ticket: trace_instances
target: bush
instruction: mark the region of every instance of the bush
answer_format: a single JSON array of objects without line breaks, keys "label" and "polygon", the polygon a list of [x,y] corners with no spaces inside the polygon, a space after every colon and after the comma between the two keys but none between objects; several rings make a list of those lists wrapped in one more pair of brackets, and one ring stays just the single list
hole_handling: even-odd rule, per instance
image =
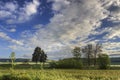
[{"label": "bush", "polygon": [[57,62],[53,61],[49,63],[49,68],[57,68],[58,64]]},{"label": "bush", "polygon": [[108,55],[106,54],[100,54],[98,58],[98,64],[100,69],[106,69],[110,68],[110,59]]},{"label": "bush", "polygon": [[71,59],[64,59],[62,60],[58,60],[60,61],[50,63],[50,67],[53,68],[65,68],[68,69],[66,68],[72,69],[70,68],[77,69],[81,69],[83,65],[82,64],[81,60]]},{"label": "bush", "polygon": [[11,75],[3,75],[1,79],[2,80],[12,80]]}]

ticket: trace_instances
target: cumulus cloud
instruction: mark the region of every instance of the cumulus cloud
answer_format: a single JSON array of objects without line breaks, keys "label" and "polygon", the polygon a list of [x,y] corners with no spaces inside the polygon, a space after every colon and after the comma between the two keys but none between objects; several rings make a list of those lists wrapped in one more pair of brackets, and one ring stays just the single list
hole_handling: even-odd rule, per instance
[{"label": "cumulus cloud", "polygon": [[11,12],[14,12],[18,7],[18,5],[17,4],[13,2],[12,4],[12,2],[8,2],[4,5],[3,9],[5,9]]},{"label": "cumulus cloud", "polygon": [[[33,46],[31,47],[31,50],[34,50],[35,47],[38,46],[42,47],[48,54],[52,59],[54,55],[58,55],[64,56],[66,54],[59,54],[62,53],[67,53],[67,57],[70,57],[70,51],[72,47],[77,46],[75,45],[82,46],[86,44],[84,43],[92,43],[101,41],[94,38],[95,37],[89,38],[92,35],[97,35],[95,36],[102,34],[106,32],[107,34],[108,35],[104,35],[103,39],[107,40],[112,39],[115,37],[119,37],[120,33],[119,28],[120,30],[119,26],[108,27],[103,29],[102,27],[101,29],[102,20],[104,19],[111,20],[111,22],[118,21],[119,21],[119,3],[120,1],[116,0],[90,0],[92,1],[84,0],[47,0],[53,2],[52,7],[53,13],[54,11],[54,16],[50,19],[50,23],[44,26],[40,24],[36,25],[35,24],[34,30],[35,28],[37,29],[34,33],[31,31],[26,31],[22,33],[23,39],[23,41],[26,46],[20,46],[21,48],[28,47],[28,51],[29,51],[29,46]],[[36,13],[35,6],[32,5],[38,5],[37,2],[32,2],[34,3],[26,4],[28,5],[31,7],[32,7],[30,11],[28,8],[28,12],[24,12],[28,15],[32,15],[30,14]],[[107,53],[109,47],[108,44],[110,43],[105,43],[104,42],[105,46],[104,48]],[[113,44],[111,44],[111,46],[114,45],[112,49],[118,47]],[[28,34],[31,36],[26,36],[24,35]],[[115,10],[111,9],[113,8],[117,9]],[[24,17],[24,13],[20,13],[23,15]],[[27,7],[24,9],[27,10]],[[22,20],[21,18],[20,20]],[[58,57],[60,56],[56,56]],[[33,8],[35,9],[32,9]],[[100,30],[97,30],[98,29]]]},{"label": "cumulus cloud", "polygon": [[33,2],[32,3],[28,3],[26,4],[24,9],[25,9],[27,15],[29,16],[34,14],[37,13],[37,9],[40,4],[38,0],[33,0]]},{"label": "cumulus cloud", "polygon": [[6,20],[5,21],[9,24],[18,23],[22,23],[31,19],[32,15],[36,14],[38,11],[38,9],[37,11],[39,4],[40,6],[40,2],[38,0],[34,0],[31,2],[26,2],[23,7],[21,7],[16,3],[18,2],[13,1],[15,2],[8,2],[4,3],[0,2],[0,19],[2,19],[6,18]]},{"label": "cumulus cloud", "polygon": [[[100,0],[93,0],[88,2],[87,0],[79,0],[79,2],[75,1],[63,0],[51,0],[54,2],[52,7],[53,11],[58,12],[56,13],[55,13],[53,18],[50,19],[50,23],[44,27],[40,27],[42,25],[38,25],[39,27],[39,30],[36,31],[32,37],[26,38],[27,39],[23,42],[29,46],[34,46],[32,47],[39,46],[46,50],[47,53],[51,53],[53,51],[58,52],[65,51],[67,50],[63,48],[67,46],[67,47],[76,46],[74,45],[79,44],[83,45],[82,41],[87,39],[90,35],[91,34],[92,34],[95,29],[100,27],[100,23],[102,19],[106,18],[108,16],[107,11],[107,10],[102,7],[101,2],[98,1]],[[72,41],[77,40],[75,39],[79,38],[76,44],[73,44]],[[56,4],[61,3],[58,5]],[[69,54],[71,53],[69,52],[68,52]],[[98,24],[99,22],[99,26]],[[69,50],[70,52],[70,49]]]}]

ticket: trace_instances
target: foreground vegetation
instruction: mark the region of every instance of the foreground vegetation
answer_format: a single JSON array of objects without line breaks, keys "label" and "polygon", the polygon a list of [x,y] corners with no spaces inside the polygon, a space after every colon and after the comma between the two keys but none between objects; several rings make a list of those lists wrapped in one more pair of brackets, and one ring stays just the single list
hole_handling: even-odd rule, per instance
[{"label": "foreground vegetation", "polygon": [[72,69],[64,70],[62,69],[58,70],[60,69],[54,70],[56,69],[51,70],[47,69],[48,70],[34,70],[31,69],[27,70],[1,70],[0,73],[0,80],[120,80],[120,71],[118,70],[103,70],[105,71],[101,70],[76,70]]},{"label": "foreground vegetation", "polygon": [[[89,68],[90,69],[83,67],[85,68],[79,69],[56,69],[52,68],[52,69],[50,68],[48,63],[45,64],[44,68],[47,68],[45,69],[41,68],[41,64],[32,64],[34,63],[30,64],[31,63],[27,64],[23,63],[19,64],[21,63],[14,65],[14,70],[11,66],[11,64],[0,64],[0,80],[120,80],[120,68],[119,66],[117,67],[112,66],[109,70],[98,70],[93,67]],[[118,70],[113,70],[113,69],[117,69]]]},{"label": "foreground vegetation", "polygon": [[[101,51],[101,47],[100,45],[96,45],[96,46],[94,49],[92,45],[87,45],[85,48],[81,49],[80,47],[76,47],[72,50],[73,56],[72,58],[60,59],[62,60],[48,62],[47,60],[47,56],[44,52],[40,47],[36,47],[32,56],[32,62],[34,62],[37,64],[31,64],[31,62],[27,61],[26,63],[26,61],[21,64],[16,64],[15,59],[15,54],[16,53],[12,52],[10,58],[11,59],[9,64],[0,64],[0,80],[120,80],[120,71],[118,70],[111,70],[113,69],[117,69],[113,67],[110,67],[110,60],[108,55],[106,54],[100,53]],[[85,58],[81,58],[81,52],[82,52],[86,55]],[[116,68],[119,69],[120,67]],[[40,64],[37,63],[41,62],[40,63]],[[103,70],[100,70],[101,69]]]}]

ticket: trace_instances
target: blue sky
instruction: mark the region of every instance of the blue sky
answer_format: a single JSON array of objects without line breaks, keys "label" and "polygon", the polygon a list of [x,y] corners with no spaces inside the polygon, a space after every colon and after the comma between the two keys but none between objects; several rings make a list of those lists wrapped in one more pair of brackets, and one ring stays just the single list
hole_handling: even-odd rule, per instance
[{"label": "blue sky", "polygon": [[118,0],[65,0],[0,0],[0,58],[8,58],[11,52],[13,51],[16,53],[16,57],[28,57],[30,58],[33,52],[35,47],[38,46],[45,50],[45,51],[48,55],[49,60],[50,59],[58,59],[64,57],[68,57],[72,56],[71,53],[71,49],[75,46],[84,46],[87,44],[103,43],[103,49],[104,53],[111,54],[120,54],[120,1]]}]

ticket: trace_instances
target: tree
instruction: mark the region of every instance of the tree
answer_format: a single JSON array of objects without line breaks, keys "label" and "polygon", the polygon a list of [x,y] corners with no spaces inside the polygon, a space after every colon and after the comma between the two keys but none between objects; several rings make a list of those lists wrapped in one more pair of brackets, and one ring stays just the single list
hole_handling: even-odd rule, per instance
[{"label": "tree", "polygon": [[89,44],[83,48],[82,51],[85,55],[83,56],[85,56],[87,60],[88,68],[91,64],[91,59],[93,56],[93,45],[91,44]]},{"label": "tree", "polygon": [[36,65],[37,63],[40,59],[41,52],[41,48],[40,47],[36,47],[33,54],[32,55],[32,61],[35,62],[36,62]]},{"label": "tree", "polygon": [[10,56],[12,68],[13,70],[15,63],[14,64],[15,61],[15,52],[12,52]]},{"label": "tree", "polygon": [[73,55],[76,59],[80,59],[81,57],[81,51],[80,47],[75,47],[72,51]]},{"label": "tree", "polygon": [[94,66],[96,66],[97,61],[97,57],[102,51],[102,45],[98,43],[98,44],[95,45],[94,53],[93,57],[94,55]]},{"label": "tree", "polygon": [[[70,59],[70,63],[69,61],[68,66],[71,64],[71,67],[78,68],[82,68],[83,65],[81,59],[81,48],[79,47],[75,47],[72,51],[74,58],[75,59]],[[67,64],[66,62],[65,64]]]},{"label": "tree", "polygon": [[45,54],[45,52],[43,50],[41,51],[40,62],[43,62],[43,67],[45,62],[46,62],[47,58],[47,54]]},{"label": "tree", "polygon": [[98,64],[100,69],[108,69],[110,66],[110,59],[108,55],[106,54],[99,54],[98,60],[99,60]]},{"label": "tree", "polygon": [[44,62],[42,63],[46,62],[47,58],[47,56],[43,50],[39,47],[36,47],[33,54],[32,55],[32,60],[34,63],[35,61],[37,65],[37,62]]}]

